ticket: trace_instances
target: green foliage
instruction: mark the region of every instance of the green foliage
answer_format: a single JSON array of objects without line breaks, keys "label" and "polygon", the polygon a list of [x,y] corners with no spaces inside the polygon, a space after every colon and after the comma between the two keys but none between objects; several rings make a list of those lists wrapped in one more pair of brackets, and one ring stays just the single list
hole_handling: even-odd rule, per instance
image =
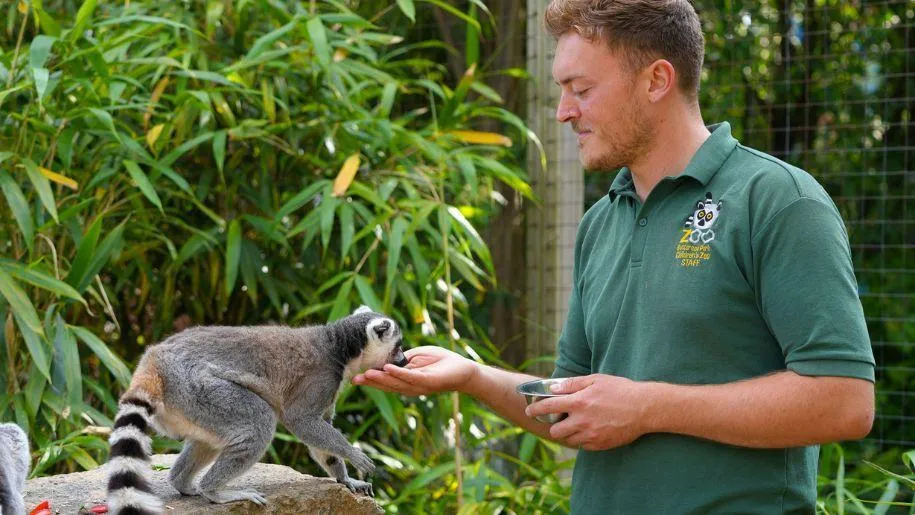
[{"label": "green foliage", "polygon": [[[529,133],[518,117],[499,106],[474,67],[452,84],[442,65],[383,27],[415,17],[414,1],[400,1],[396,10],[357,13],[338,2],[318,2],[316,12],[298,2],[249,1],[80,3],[46,0],[8,5],[0,64],[0,184],[5,200],[0,225],[0,317],[5,322],[0,373],[0,417],[28,426],[37,451],[36,475],[92,468],[105,459],[107,445],[98,426],[110,426],[118,395],[129,382],[129,366],[148,345],[190,324],[316,323],[336,319],[363,303],[394,316],[406,330],[409,344],[443,344],[481,360],[498,363],[498,353],[471,315],[475,301],[495,283],[493,260],[478,231],[500,208],[493,187],[502,182],[529,198],[530,189],[518,164]],[[375,483],[381,502],[405,511],[456,505],[454,450],[449,441],[450,401],[408,400],[382,393],[349,388],[341,399],[338,424],[388,465]],[[556,446],[522,435],[466,398],[460,405],[465,456],[466,500],[516,510],[532,504],[549,511],[565,506],[568,489],[549,473],[568,466],[555,460]],[[306,470],[316,470],[292,438],[282,433],[269,452],[272,459]],[[495,121],[503,134],[473,132],[483,121]],[[501,450],[519,442],[526,451],[522,461]],[[518,466],[494,468],[495,456]],[[458,18],[475,25],[478,21],[457,10]],[[159,440],[159,449],[175,447]]]},{"label": "green foliage", "polygon": [[[881,515],[888,513],[915,513],[915,451],[901,453],[897,450],[890,450],[870,460],[860,461],[855,468],[848,468],[847,453],[838,443],[822,447],[818,485],[817,513],[836,514],[849,513]],[[896,473],[888,469],[901,468],[904,472]]]}]

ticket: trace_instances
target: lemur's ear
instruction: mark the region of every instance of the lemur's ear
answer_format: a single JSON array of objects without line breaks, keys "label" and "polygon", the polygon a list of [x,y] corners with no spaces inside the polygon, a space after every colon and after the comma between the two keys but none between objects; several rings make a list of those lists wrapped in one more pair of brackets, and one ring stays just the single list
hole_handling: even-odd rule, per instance
[{"label": "lemur's ear", "polygon": [[372,309],[366,305],[362,305],[351,314],[355,315],[363,313],[371,313]]},{"label": "lemur's ear", "polygon": [[385,320],[379,324],[374,327],[374,331],[380,339],[391,326],[391,323]]}]

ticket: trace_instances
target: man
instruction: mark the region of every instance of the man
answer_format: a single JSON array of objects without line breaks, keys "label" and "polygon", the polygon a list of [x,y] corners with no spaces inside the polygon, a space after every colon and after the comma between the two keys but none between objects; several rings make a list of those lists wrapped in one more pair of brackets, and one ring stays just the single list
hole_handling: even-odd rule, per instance
[{"label": "man", "polygon": [[[874,363],[854,277],[847,236],[840,215],[825,191],[805,172],[737,143],[727,123],[705,128],[697,101],[704,42],[697,14],[686,0],[553,0],[546,13],[546,26],[558,40],[552,75],[562,89],[556,119],[570,123],[578,135],[582,164],[591,171],[621,169],[608,194],[586,213],[579,228],[568,317],[559,344],[554,377],[569,377],[559,391],[570,394],[542,401],[527,409],[514,387],[532,377],[484,366],[437,347],[422,347],[408,352],[409,367],[367,372],[353,382],[411,395],[456,390],[472,395],[526,429],[579,450],[572,481],[572,513],[814,513],[818,443],[861,438],[870,431],[874,414]],[[569,417],[551,426],[536,422],[531,416],[566,412]]]}]

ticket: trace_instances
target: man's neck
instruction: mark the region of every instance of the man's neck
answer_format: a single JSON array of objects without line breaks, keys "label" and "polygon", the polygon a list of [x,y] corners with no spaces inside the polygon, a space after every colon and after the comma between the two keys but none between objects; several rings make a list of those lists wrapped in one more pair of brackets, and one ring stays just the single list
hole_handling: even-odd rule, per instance
[{"label": "man's neck", "polygon": [[683,172],[696,152],[710,135],[698,112],[688,112],[682,111],[674,113],[657,124],[658,128],[654,135],[654,140],[643,156],[629,167],[637,194],[643,203],[658,183],[665,177],[678,175]]}]

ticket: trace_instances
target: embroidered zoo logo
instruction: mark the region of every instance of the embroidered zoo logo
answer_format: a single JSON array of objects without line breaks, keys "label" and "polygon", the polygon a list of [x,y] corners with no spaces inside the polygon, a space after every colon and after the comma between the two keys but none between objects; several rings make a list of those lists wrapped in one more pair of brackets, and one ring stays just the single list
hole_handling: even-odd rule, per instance
[{"label": "embroidered zoo logo", "polygon": [[712,193],[708,192],[704,201],[698,201],[694,211],[686,220],[682,230],[683,234],[676,248],[676,258],[682,267],[690,267],[697,266],[711,257],[711,248],[709,243],[715,239],[715,233],[712,227],[720,217],[722,209],[722,201],[714,202]]}]

